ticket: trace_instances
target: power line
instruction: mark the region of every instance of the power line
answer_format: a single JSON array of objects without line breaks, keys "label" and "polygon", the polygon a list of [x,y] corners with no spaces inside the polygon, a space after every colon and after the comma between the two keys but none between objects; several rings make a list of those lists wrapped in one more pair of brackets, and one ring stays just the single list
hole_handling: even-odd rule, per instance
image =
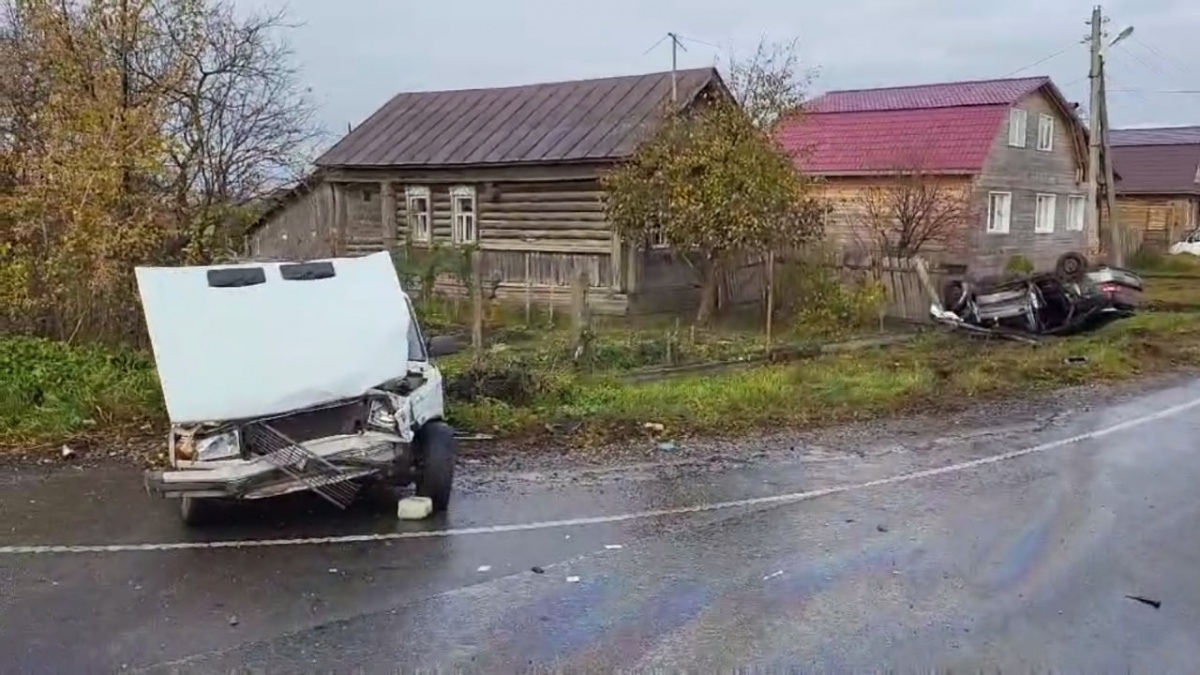
[{"label": "power line", "polygon": [[1162,68],[1143,58],[1131,49],[1130,50],[1126,45],[1123,50],[1124,53],[1132,58],[1147,69],[1160,75],[1170,78],[1172,76],[1164,71]]},{"label": "power line", "polygon": [[725,50],[723,46],[702,40],[678,34],[676,34],[676,38],[684,42],[688,42],[697,44],[720,50]]},{"label": "power line", "polygon": [[1110,93],[1150,94],[1181,95],[1200,95],[1200,90],[1183,90],[1185,89],[1173,90],[1133,89],[1111,89]]},{"label": "power line", "polygon": [[1076,46],[1073,44],[1062,49],[1025,66],[1011,72],[1003,76],[1005,78],[1011,77],[1017,74],[1035,67],[1058,57]]},{"label": "power line", "polygon": [[1179,73],[1190,78],[1195,76],[1195,72],[1183,67],[1176,61],[1168,57],[1155,47],[1149,44],[1143,42],[1136,38],[1131,36],[1131,40],[1137,44],[1142,48],[1160,60],[1174,67]]}]

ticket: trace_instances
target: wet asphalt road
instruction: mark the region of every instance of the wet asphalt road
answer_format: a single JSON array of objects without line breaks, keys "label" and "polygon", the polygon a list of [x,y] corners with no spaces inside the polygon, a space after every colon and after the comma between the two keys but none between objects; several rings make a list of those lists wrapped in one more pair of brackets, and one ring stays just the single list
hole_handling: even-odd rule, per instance
[{"label": "wet asphalt road", "polygon": [[[588,669],[783,667],[830,672],[896,667],[1094,672],[1193,672],[1200,659],[1200,542],[1195,526],[1200,520],[1199,406],[1134,427],[992,464],[796,502],[739,506],[671,516],[385,541],[221,549],[0,555],[0,646],[5,672],[388,672],[421,667],[504,673],[530,666]],[[368,512],[338,513],[305,499],[244,509],[205,534],[183,532],[170,505],[142,495],[136,475],[117,469],[0,475],[0,545],[127,544],[453,530],[638,512],[851,485],[917,470],[958,463],[1083,434],[1200,399],[1199,382],[1060,420],[1044,428],[1017,424],[921,442],[882,439],[859,454],[807,452],[714,470],[687,465],[547,474],[494,474],[467,466],[463,489],[447,518],[415,525]],[[1158,610],[1126,595],[1162,601]]]}]

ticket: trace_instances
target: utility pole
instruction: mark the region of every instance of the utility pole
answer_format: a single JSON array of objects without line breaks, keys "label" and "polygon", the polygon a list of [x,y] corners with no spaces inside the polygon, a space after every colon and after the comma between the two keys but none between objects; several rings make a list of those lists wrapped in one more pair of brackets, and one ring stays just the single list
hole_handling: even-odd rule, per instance
[{"label": "utility pole", "polygon": [[1110,264],[1120,267],[1124,265],[1124,243],[1123,231],[1119,225],[1115,197],[1115,180],[1110,142],[1109,123],[1103,59],[1103,54],[1101,60],[1100,95],[1099,102],[1100,110],[1102,154],[1104,167],[1104,185],[1105,203],[1108,213]]},{"label": "utility pole", "polygon": [[1109,121],[1105,80],[1105,49],[1115,45],[1133,33],[1133,26],[1127,26],[1109,43],[1105,45],[1108,35],[1104,28],[1107,18],[1103,16],[1102,8],[1098,5],[1093,8],[1090,24],[1091,32],[1088,38],[1090,57],[1089,145],[1087,222],[1099,235],[1102,210],[1100,203],[1100,184],[1104,185],[1104,197],[1108,215],[1107,243],[1108,263],[1118,266],[1124,265],[1124,244],[1115,202],[1115,181],[1109,137]]},{"label": "utility pole", "polygon": [[1089,231],[1100,233],[1100,219],[1098,199],[1098,188],[1100,177],[1101,147],[1102,139],[1101,99],[1103,95],[1102,80],[1103,17],[1101,7],[1097,5],[1093,9],[1089,23],[1091,30],[1088,40],[1090,57],[1089,74],[1090,91],[1089,96],[1089,151],[1087,169],[1087,201],[1085,211]]},{"label": "utility pole", "polygon": [[677,34],[673,32],[667,32],[672,44],[671,49],[671,95],[673,104],[678,104],[677,74],[678,58],[678,49],[683,48],[685,52],[687,47],[683,47]]}]

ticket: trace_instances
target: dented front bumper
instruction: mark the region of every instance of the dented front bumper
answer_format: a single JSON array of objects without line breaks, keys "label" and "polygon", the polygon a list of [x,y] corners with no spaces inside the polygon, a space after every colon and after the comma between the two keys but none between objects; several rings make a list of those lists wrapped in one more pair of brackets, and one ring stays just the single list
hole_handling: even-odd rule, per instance
[{"label": "dented front bumper", "polygon": [[321,491],[322,487],[392,471],[406,460],[411,445],[397,434],[369,431],[364,433],[333,436],[300,443],[294,448],[249,460],[237,459],[202,462],[179,462],[176,468],[169,470],[150,470],[145,473],[145,486],[149,493],[167,497],[210,497],[256,499],[275,496],[303,490]]}]

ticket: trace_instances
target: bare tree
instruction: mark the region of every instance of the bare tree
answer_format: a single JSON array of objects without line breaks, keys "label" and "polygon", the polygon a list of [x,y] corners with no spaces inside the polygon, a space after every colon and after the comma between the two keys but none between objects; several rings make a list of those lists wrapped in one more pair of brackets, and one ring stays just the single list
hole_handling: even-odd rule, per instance
[{"label": "bare tree", "polygon": [[802,69],[797,49],[797,39],[781,43],[760,41],[753,55],[744,59],[731,55],[728,62],[729,88],[735,99],[758,128],[767,129],[782,116],[799,111],[805,99],[807,91],[818,71],[814,68]]},{"label": "bare tree", "polygon": [[968,219],[970,212],[970,193],[967,187],[917,168],[904,168],[880,177],[880,183],[863,191],[857,198],[861,219],[854,233],[861,244],[884,255],[909,258],[919,255],[930,247],[944,245]]},{"label": "bare tree", "polygon": [[281,36],[290,27],[283,10],[240,17],[230,0],[191,2],[184,0],[156,0],[160,21],[166,28],[166,42],[158,52],[172,53],[189,65],[182,85],[173,88],[166,132],[174,140],[167,167],[181,235],[176,246],[219,248],[234,243],[240,236],[239,225],[230,222],[230,210],[298,178],[310,162],[315,148],[326,137],[316,120],[316,110],[308,88],[302,87],[289,44]]}]

